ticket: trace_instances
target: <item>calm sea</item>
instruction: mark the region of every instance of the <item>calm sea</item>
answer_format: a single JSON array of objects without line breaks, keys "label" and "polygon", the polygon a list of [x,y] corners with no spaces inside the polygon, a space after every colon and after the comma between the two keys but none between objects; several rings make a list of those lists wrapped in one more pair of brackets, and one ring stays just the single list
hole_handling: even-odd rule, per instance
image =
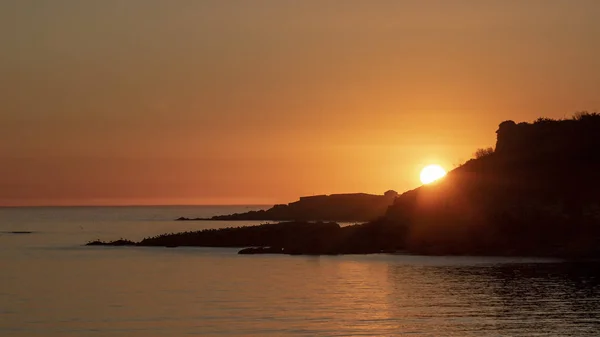
[{"label": "calm sea", "polygon": [[[169,232],[254,223],[176,222],[171,220],[180,216],[208,216],[249,210],[253,207],[79,207],[75,208],[0,208],[0,336],[403,336],[600,336],[600,270],[595,263],[573,263],[538,259],[467,257],[434,257],[391,255],[345,256],[325,256],[237,255],[237,249],[209,248],[178,248],[86,247],[81,245],[89,240],[126,238],[138,240],[146,236]],[[14,234],[13,231],[31,231],[31,234]]]}]

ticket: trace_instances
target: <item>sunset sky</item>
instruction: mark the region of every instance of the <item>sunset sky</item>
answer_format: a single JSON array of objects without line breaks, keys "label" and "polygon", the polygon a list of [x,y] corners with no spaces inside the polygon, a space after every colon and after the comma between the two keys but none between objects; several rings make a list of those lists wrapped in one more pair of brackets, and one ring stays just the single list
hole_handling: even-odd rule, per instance
[{"label": "sunset sky", "polygon": [[600,110],[600,0],[485,0],[391,1],[181,0],[1,0],[0,9],[0,205],[165,204],[268,204],[294,201],[301,195],[353,192],[382,193],[391,188],[400,192],[419,186],[419,171],[425,164],[436,163],[448,169],[470,158],[476,149],[495,145],[495,129],[502,120],[531,121],[540,116],[562,118],[578,110]]}]

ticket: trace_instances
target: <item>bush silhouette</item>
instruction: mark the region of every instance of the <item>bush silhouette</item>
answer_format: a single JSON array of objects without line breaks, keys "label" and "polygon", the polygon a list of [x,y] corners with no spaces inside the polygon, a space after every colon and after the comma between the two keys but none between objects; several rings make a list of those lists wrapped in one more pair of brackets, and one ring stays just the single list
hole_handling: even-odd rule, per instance
[{"label": "bush silhouette", "polygon": [[473,156],[477,159],[478,159],[491,155],[494,153],[494,149],[491,147],[487,147],[489,148],[483,148],[477,149]]}]

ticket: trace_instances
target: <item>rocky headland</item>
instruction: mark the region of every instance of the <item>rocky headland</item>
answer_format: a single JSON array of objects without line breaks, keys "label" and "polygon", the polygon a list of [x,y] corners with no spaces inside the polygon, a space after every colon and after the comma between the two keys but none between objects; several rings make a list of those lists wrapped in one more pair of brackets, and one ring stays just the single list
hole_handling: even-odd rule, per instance
[{"label": "rocky headland", "polygon": [[398,194],[397,192],[391,190],[381,195],[376,195],[363,193],[343,194],[321,195],[300,197],[298,201],[287,204],[282,204],[276,205],[267,210],[252,211],[244,213],[214,216],[210,218],[190,218],[182,217],[175,220],[180,221],[204,221],[208,220],[217,221],[237,221],[241,220],[276,221],[326,221],[349,222],[364,222],[373,220],[385,213],[386,209],[393,203]]},{"label": "rocky headland", "polygon": [[[476,157],[450,172],[445,178],[433,184],[419,187],[394,198],[390,206],[382,210],[377,219],[360,225],[341,227],[335,223],[294,221],[275,224],[162,235],[131,244],[146,246],[184,246],[251,247],[239,253],[329,254],[372,253],[399,251],[420,254],[436,254],[547,256],[582,258],[600,258],[600,113],[578,113],[571,119],[561,120],[539,119],[532,123],[502,122],[498,129],[495,149],[477,152]],[[98,242],[92,244],[113,244]]]}]

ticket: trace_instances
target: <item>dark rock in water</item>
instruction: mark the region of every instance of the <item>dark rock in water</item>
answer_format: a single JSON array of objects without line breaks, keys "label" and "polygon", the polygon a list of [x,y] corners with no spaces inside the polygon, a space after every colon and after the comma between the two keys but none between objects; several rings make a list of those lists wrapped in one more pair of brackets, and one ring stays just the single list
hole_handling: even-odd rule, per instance
[{"label": "dark rock in water", "polygon": [[283,254],[284,252],[283,248],[271,247],[248,247],[250,248],[245,248],[239,251],[238,254]]},{"label": "dark rock in water", "polygon": [[6,232],[2,232],[0,233],[9,234],[31,234],[34,232],[30,231],[4,231]]},{"label": "dark rock in water", "polygon": [[340,194],[309,196],[301,197],[298,201],[284,205],[277,205],[267,210],[252,211],[244,213],[239,213],[228,215],[215,216],[209,219],[197,218],[193,219],[182,217],[175,219],[179,221],[202,220],[236,221],[243,220],[300,221],[330,221],[357,222],[373,220],[384,214],[388,206],[392,204],[398,193],[390,190],[383,195],[375,195],[362,193],[348,194]]},{"label": "dark rock in water", "polygon": [[174,220],[177,221],[206,221],[213,220],[210,218],[192,218],[184,217],[180,217]]},{"label": "dark rock in water", "polygon": [[106,242],[98,240],[92,241],[87,243],[86,246],[135,246],[136,244],[135,242],[128,240],[121,239],[119,240]]}]

